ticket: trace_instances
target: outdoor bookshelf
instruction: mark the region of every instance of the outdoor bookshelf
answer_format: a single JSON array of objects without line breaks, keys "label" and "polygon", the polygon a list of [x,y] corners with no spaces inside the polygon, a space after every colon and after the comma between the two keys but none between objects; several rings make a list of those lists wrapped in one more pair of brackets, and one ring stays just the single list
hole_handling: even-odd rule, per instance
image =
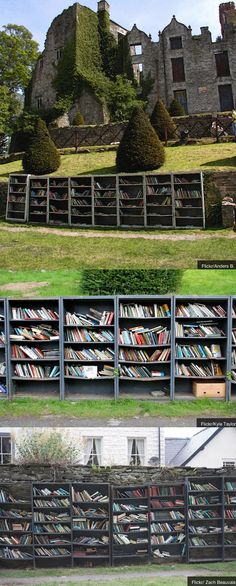
[{"label": "outdoor bookshelf", "polygon": [[212,562],[222,561],[224,557],[224,510],[223,487],[223,478],[215,476],[211,477],[199,477],[187,479],[187,540],[188,562],[203,562],[207,561]]},{"label": "outdoor bookshelf", "polygon": [[236,297],[232,297],[231,302],[231,316],[232,318],[231,323],[231,327],[230,331],[229,336],[231,343],[231,348],[230,363],[229,372],[231,372],[231,382],[230,387],[231,389],[230,398],[234,400],[236,399]]},{"label": "outdoor bookshelf", "polygon": [[21,174],[13,174],[9,176],[8,191],[7,199],[6,216],[6,220],[10,220],[16,222],[24,222],[28,221],[27,213],[28,207],[29,180],[29,176]]},{"label": "outdoor bookshelf", "polygon": [[58,564],[62,563],[64,565],[71,564],[72,552],[72,530],[71,507],[71,488],[69,483],[33,483],[32,488],[33,528],[34,552],[34,560],[36,568],[49,562]]},{"label": "outdoor bookshelf", "polygon": [[60,347],[59,343],[60,337],[59,300],[55,298],[49,299],[38,299],[22,301],[23,300],[9,300],[8,305],[9,327],[8,326],[9,346],[9,386],[11,395],[27,396],[28,394],[45,397],[51,396],[55,397],[60,395]]},{"label": "outdoor bookshelf", "polygon": [[119,333],[118,344],[120,377],[119,382],[119,397],[131,396],[135,398],[157,398],[161,400],[169,399],[172,394],[171,389],[171,329],[172,301],[171,297],[151,296],[125,297],[118,297],[118,327]]},{"label": "outdoor bookshelf", "polygon": [[224,545],[224,560],[228,561],[236,559],[236,477],[225,477],[224,480]]},{"label": "outdoor bookshelf", "polygon": [[45,177],[17,175],[10,175],[8,192],[6,220],[54,225],[69,225],[81,227],[93,226],[135,228],[205,228],[204,194],[203,177],[201,173],[154,174],[142,174],[98,175],[94,176],[90,175],[67,177]]},{"label": "outdoor bookshelf", "polygon": [[175,365],[174,369],[175,377],[175,398],[193,398],[194,383],[203,383],[212,382],[223,383],[224,390],[223,397],[220,393],[219,398],[228,398],[228,383],[227,379],[229,352],[229,299],[226,297],[175,297],[175,322],[174,326],[175,332]]},{"label": "outdoor bookshelf", "polygon": [[3,399],[8,397],[9,384],[8,369],[8,355],[7,332],[7,305],[5,299],[0,299],[0,399],[3,398]]},{"label": "outdoor bookshelf", "polygon": [[112,487],[112,511],[113,515],[112,522],[112,533],[113,537],[112,546],[112,556],[113,564],[130,560],[135,563],[135,560],[144,561],[149,559],[150,544],[149,523],[149,509],[148,486],[142,485],[140,486]]},{"label": "outdoor bookshelf", "polygon": [[81,565],[92,564],[96,565],[103,564],[111,565],[111,529],[110,506],[110,488],[109,484],[92,484],[72,483],[72,513],[73,517],[72,542],[73,551],[72,549],[73,565]]},{"label": "outdoor bookshelf", "polygon": [[163,482],[159,484],[153,484],[149,486],[150,504],[150,536],[151,558],[160,560],[161,559],[173,561],[184,561],[186,557],[186,513],[185,490],[184,481],[180,482],[176,482],[171,483]]},{"label": "outdoor bookshelf", "polygon": [[31,490],[31,484],[26,482],[17,484],[16,486],[7,484],[0,484],[0,567],[5,566],[9,568],[23,567],[32,566],[34,558],[33,551],[32,513]]},{"label": "outdoor bookshelf", "polygon": [[203,202],[203,182],[202,175],[198,173],[192,174],[194,173],[180,173],[174,175],[173,179],[174,183],[175,223],[175,228],[201,228],[205,223],[205,210]]},{"label": "outdoor bookshelf", "polygon": [[193,477],[189,476],[140,485],[114,486],[110,483],[46,482],[17,482],[0,484],[0,567],[16,568],[20,567],[81,566],[115,565],[121,563],[140,563],[148,561],[171,564],[178,562],[194,563],[229,561],[236,559],[236,475],[228,474],[201,475]]},{"label": "outdoor bookshelf", "polygon": [[[73,400],[115,398],[130,398],[157,401],[196,399],[205,395],[220,400],[236,400],[236,332],[235,297],[145,296],[90,296],[18,300],[0,299],[0,398],[19,396],[50,397]],[[214,307],[219,308],[220,314],[212,313]],[[195,309],[200,310],[200,315],[195,315]],[[198,394],[199,385],[202,394]]]},{"label": "outdoor bookshelf", "polygon": [[115,299],[114,297],[79,297],[75,298],[63,298],[63,326],[62,347],[62,369],[65,385],[64,391],[65,397],[79,399],[84,398],[88,399],[109,398],[116,396],[116,385],[115,368],[117,367],[116,348]]}]

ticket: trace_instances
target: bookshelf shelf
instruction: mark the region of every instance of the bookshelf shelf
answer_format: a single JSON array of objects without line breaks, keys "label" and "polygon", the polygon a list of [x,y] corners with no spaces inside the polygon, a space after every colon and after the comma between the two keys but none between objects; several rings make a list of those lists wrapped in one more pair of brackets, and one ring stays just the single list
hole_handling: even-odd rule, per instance
[{"label": "bookshelf shelf", "polygon": [[114,565],[119,559],[126,558],[134,558],[139,559],[141,557],[148,560],[149,558],[150,541],[149,528],[149,507],[148,488],[145,484],[141,486],[112,487],[112,561]]},{"label": "bookshelf shelf", "polygon": [[[205,220],[203,182],[202,174],[190,173],[184,174],[154,175],[139,174],[138,178],[134,175],[112,175],[64,177],[39,177],[10,174],[8,193],[6,219],[17,222],[21,221],[42,224],[58,225],[119,227],[130,228],[153,228],[157,227],[165,229],[176,228],[205,228]],[[191,179],[190,184],[186,179]],[[198,177],[198,181],[193,180]]]}]

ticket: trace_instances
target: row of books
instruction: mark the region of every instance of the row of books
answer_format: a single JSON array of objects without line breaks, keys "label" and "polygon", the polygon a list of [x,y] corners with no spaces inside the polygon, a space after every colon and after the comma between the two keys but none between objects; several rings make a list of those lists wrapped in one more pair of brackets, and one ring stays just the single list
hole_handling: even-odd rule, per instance
[{"label": "row of books", "polygon": [[87,521],[76,519],[73,523],[73,528],[79,530],[101,530],[108,531],[109,529],[109,525],[108,521],[91,521],[87,520]]},{"label": "row of books", "polygon": [[25,545],[31,545],[33,541],[33,539],[32,535],[26,534],[27,535],[17,536],[10,536],[6,535],[0,536],[0,546],[1,544],[10,545],[16,545],[16,546],[20,545],[24,546]]},{"label": "row of books", "polygon": [[235,482],[231,481],[227,481],[229,480],[225,481],[225,490],[230,491],[236,491],[236,480]]},{"label": "row of books", "polygon": [[159,500],[155,498],[156,499],[152,499],[151,503],[151,507],[153,508],[160,509],[158,508],[163,509],[177,507],[183,507],[184,505],[184,499],[177,498],[173,500]]},{"label": "row of books", "polygon": [[5,547],[7,548],[0,548],[0,558],[7,559],[12,559],[21,560],[23,559],[25,560],[32,559],[34,555],[28,552],[11,548]]},{"label": "row of books", "polygon": [[191,510],[190,508],[189,513],[189,519],[220,519],[220,514],[217,512],[219,511],[209,510]]},{"label": "row of books", "polygon": [[150,356],[145,350],[141,350],[119,349],[119,361],[134,362],[162,362],[169,361],[171,352],[170,348],[166,348],[164,349],[156,349]]},{"label": "row of books", "polygon": [[108,515],[108,511],[106,508],[98,507],[94,508],[92,507],[86,508],[82,508],[77,505],[73,505],[73,513],[74,517],[78,517],[80,519],[87,519],[96,518],[102,519],[102,518],[106,519]]},{"label": "row of books", "polygon": [[188,499],[189,505],[206,505],[206,506],[210,504],[219,504],[220,502],[219,496],[218,495],[212,496],[197,496],[189,495]]},{"label": "row of books", "polygon": [[114,377],[114,366],[108,365],[103,365],[102,369],[95,366],[85,366],[69,365],[65,365],[65,376],[72,377],[87,379],[95,379],[101,377]]},{"label": "row of books", "polygon": [[51,522],[69,522],[70,520],[70,514],[67,509],[67,512],[53,513],[34,512],[34,522],[43,523],[48,521]]},{"label": "row of books", "polygon": [[179,520],[179,521],[184,519],[185,518],[185,514],[184,516],[183,512],[176,510],[169,510],[167,511],[163,511],[153,512],[151,511],[150,515],[150,519],[153,521],[159,521],[163,519]]},{"label": "row of books", "polygon": [[65,548],[49,548],[51,549],[45,548],[35,548],[35,555],[39,556],[40,557],[64,557],[71,556],[71,550],[69,550]]},{"label": "row of books", "polygon": [[176,524],[170,524],[166,522],[167,523],[151,523],[151,533],[159,533],[180,532],[184,530],[185,526],[185,524],[180,522]]},{"label": "row of books", "polygon": [[164,371],[154,370],[149,370],[149,369],[145,367],[131,366],[122,366],[120,369],[120,373],[121,377],[136,378],[161,378],[166,376],[166,374]]},{"label": "row of books", "polygon": [[52,341],[59,340],[59,331],[54,329],[50,326],[41,325],[38,327],[24,327],[14,328],[12,333],[10,335],[10,341],[38,340],[47,341]]},{"label": "row of books", "polygon": [[34,507],[37,508],[69,508],[70,506],[70,502],[68,498],[56,498],[54,497],[49,500],[43,500],[36,498],[34,498]]},{"label": "row of books", "polygon": [[200,199],[201,197],[201,191],[199,190],[195,190],[189,189],[191,190],[182,189],[182,188],[180,189],[176,189],[175,192],[175,198],[178,199]]},{"label": "row of books", "polygon": [[[220,358],[222,355],[220,345],[216,344],[212,344],[211,346],[201,345],[191,345],[183,346],[176,344],[176,357],[179,358]],[[236,357],[236,352],[235,355]]]},{"label": "row of books", "polygon": [[100,502],[105,503],[109,501],[108,495],[105,494],[105,495],[98,491],[95,491],[95,492],[91,494],[86,490],[80,491],[76,491],[72,486],[72,501],[75,502]]},{"label": "row of books", "polygon": [[42,379],[47,378],[59,378],[60,374],[60,370],[59,366],[47,366],[43,367],[41,366],[37,366],[33,364],[16,364],[14,370],[15,376],[22,378]]},{"label": "row of books", "polygon": [[178,533],[180,534],[173,535],[167,536],[169,537],[165,537],[162,535],[152,535],[151,540],[151,544],[153,545],[160,544],[158,545],[165,544],[177,544],[181,543],[185,541],[185,534],[183,533]]},{"label": "row of books", "polygon": [[66,346],[64,354],[66,360],[83,361],[90,361],[88,360],[94,361],[96,360],[101,361],[105,361],[109,360],[114,361],[115,355],[114,351],[108,347],[103,349],[99,349],[85,348],[80,350],[76,350]]},{"label": "row of books", "polygon": [[170,343],[170,332],[168,329],[161,326],[155,327],[157,328],[146,329],[142,326],[136,326],[138,327],[121,330],[119,336],[119,343],[125,345],[162,345]]},{"label": "row of books", "polygon": [[18,358],[23,359],[27,358],[35,360],[46,359],[54,359],[59,358],[59,348],[51,348],[51,347],[44,349],[36,347],[33,347],[13,345],[11,351],[12,349],[12,356],[13,360]]},{"label": "row of books", "polygon": [[219,305],[215,306],[208,306],[204,304],[200,303],[189,303],[185,305],[182,304],[176,307],[176,317],[197,317],[201,318],[206,317],[206,318],[217,317],[226,317],[226,312],[223,307]]},{"label": "row of books", "polygon": [[215,485],[210,482],[201,484],[200,483],[192,482],[188,481],[188,489],[191,491],[219,491],[219,488]]},{"label": "row of books", "polygon": [[71,533],[71,527],[67,525],[58,523],[54,523],[52,524],[41,524],[39,525],[35,524],[34,527],[34,532],[37,533],[47,533],[52,534],[57,533],[64,534]]},{"label": "row of books", "polygon": [[225,337],[226,335],[224,331],[216,325],[209,323],[183,324],[176,322],[175,325],[175,333],[177,338],[181,337],[185,337],[189,338],[194,337]]},{"label": "row of books", "polygon": [[205,366],[200,366],[194,363],[190,363],[188,366],[185,364],[176,364],[175,368],[175,372],[177,376],[191,376],[204,377],[202,378],[209,377],[219,377],[223,376],[223,372],[219,364],[212,362]]},{"label": "row of books", "polygon": [[108,342],[113,343],[114,341],[114,336],[113,332],[106,330],[93,330],[75,328],[66,331],[66,341],[71,342],[99,342],[104,343]]},{"label": "row of books", "polygon": [[74,313],[66,312],[65,315],[65,325],[79,325],[83,326],[104,325],[112,325],[114,318],[114,312],[104,311],[98,311],[93,308],[90,308],[89,313],[83,314],[75,312]]},{"label": "row of books", "polygon": [[136,303],[132,304],[128,304],[120,303],[120,317],[125,318],[131,317],[134,318],[142,318],[140,317],[146,318],[155,317],[153,318],[166,317],[170,317],[171,313],[168,304],[159,305],[157,304],[150,305],[148,306]]},{"label": "row of books", "polygon": [[204,526],[198,525],[198,526],[189,524],[189,532],[192,533],[196,534],[201,533],[210,534],[221,533],[222,529],[221,526],[214,526],[206,525],[208,526],[202,525]]},{"label": "row of books", "polygon": [[55,311],[51,310],[53,309],[43,307],[39,308],[31,308],[17,307],[13,307],[11,308],[12,314],[12,319],[15,320],[30,320],[30,319],[34,320],[36,319],[49,321],[47,320],[59,320],[59,314]]}]

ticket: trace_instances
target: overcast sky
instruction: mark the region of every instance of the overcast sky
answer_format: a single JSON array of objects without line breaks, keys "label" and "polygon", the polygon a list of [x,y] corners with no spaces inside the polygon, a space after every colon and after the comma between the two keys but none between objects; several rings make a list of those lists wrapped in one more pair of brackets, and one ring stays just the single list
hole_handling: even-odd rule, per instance
[{"label": "overcast sky", "polygon": [[[188,26],[191,25],[194,34],[200,34],[200,27],[208,25],[213,35],[213,41],[220,32],[220,28],[218,14],[218,9],[220,0],[199,0],[195,3],[191,0],[169,0],[168,5],[162,0],[145,0],[141,2],[140,0],[110,0],[111,8],[111,18],[128,29],[131,29],[134,23],[148,34],[151,33],[154,41],[158,41],[158,31],[163,29],[170,21],[174,13],[178,20]],[[0,26],[10,23],[13,24],[22,24],[32,32],[34,39],[38,41],[42,50],[44,44],[46,33],[53,19],[65,9],[74,3],[72,0],[0,0]],[[97,9],[97,0],[85,0],[80,2],[94,10]]]},{"label": "overcast sky", "polygon": [[165,427],[167,428],[163,428],[165,433],[165,437],[186,438],[187,438],[191,437],[197,433],[198,433],[202,430],[200,428],[188,427]]}]

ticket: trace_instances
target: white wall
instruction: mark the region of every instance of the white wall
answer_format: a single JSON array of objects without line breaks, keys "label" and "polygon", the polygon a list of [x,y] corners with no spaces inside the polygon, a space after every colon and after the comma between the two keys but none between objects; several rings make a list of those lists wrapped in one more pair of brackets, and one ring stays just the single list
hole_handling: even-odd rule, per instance
[{"label": "white wall", "polygon": [[233,428],[224,428],[220,433],[216,435],[210,443],[206,445],[205,449],[200,451],[186,466],[196,467],[219,468],[223,465],[223,461],[232,460],[236,460],[236,430]]},{"label": "white wall", "polygon": [[[107,427],[92,427],[90,428],[53,428],[52,431],[56,430],[61,432],[66,437],[76,440],[77,439],[81,446],[83,453],[86,449],[84,448],[87,437],[101,438],[102,452],[102,466],[123,465],[128,465],[128,438],[145,439],[145,456],[144,465],[148,465],[150,458],[159,456],[159,431],[157,427],[134,428],[122,427],[113,428]],[[20,442],[20,438],[27,433],[32,431],[32,428],[10,428],[1,428],[1,433],[11,433],[13,446]],[[164,466],[165,458],[165,453],[164,430],[161,430],[161,465]],[[34,428],[35,431],[42,431],[42,428]],[[15,459],[17,459],[17,452],[15,449]],[[48,433],[49,428],[46,428]],[[83,458],[81,463],[84,463]]]}]

